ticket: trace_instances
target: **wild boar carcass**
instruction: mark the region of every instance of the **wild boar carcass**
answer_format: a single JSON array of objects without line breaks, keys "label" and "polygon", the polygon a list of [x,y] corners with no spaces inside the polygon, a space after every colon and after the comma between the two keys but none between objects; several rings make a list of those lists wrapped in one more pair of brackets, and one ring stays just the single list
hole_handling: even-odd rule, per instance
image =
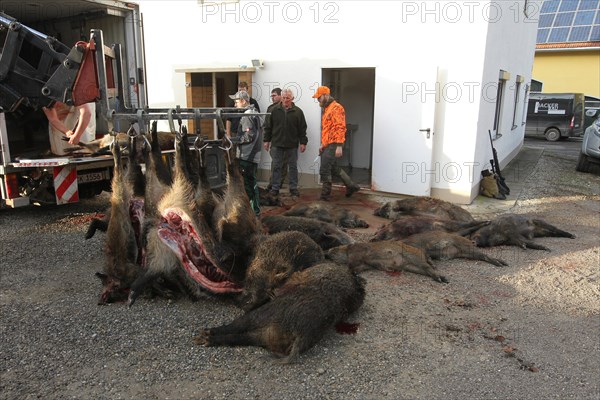
[{"label": "wild boar carcass", "polygon": [[382,226],[375,234],[372,241],[387,240],[393,239],[400,240],[419,233],[424,232],[437,230],[438,231],[453,232],[463,236],[467,235],[484,226],[490,223],[487,221],[480,221],[464,222],[439,219],[435,217],[423,216],[410,216],[408,217],[402,217]]},{"label": "wild boar carcass", "polygon": [[298,355],[308,350],[318,343],[325,334],[338,323],[344,320],[361,306],[365,298],[364,280],[352,272],[345,266],[332,263],[322,263],[292,274],[289,280],[275,291],[273,300],[235,319],[229,324],[214,328],[201,330],[194,340],[197,344],[208,346],[257,346],[265,348],[277,356],[282,357],[281,362],[286,363],[294,361]]},{"label": "wild boar carcass", "polygon": [[242,307],[247,311],[251,310],[263,304],[272,298],[275,289],[285,283],[292,273],[305,269],[324,260],[323,250],[303,232],[289,231],[265,236],[259,241],[255,255],[247,271],[244,283],[244,289],[240,301]]},{"label": "wild boar carcass", "polygon": [[298,204],[282,214],[285,216],[296,216],[317,219],[324,222],[331,223],[343,228],[368,228],[369,226],[367,222],[363,220],[356,214],[342,207],[337,207],[321,202],[315,202],[317,203],[303,204]]},{"label": "wild boar carcass", "polygon": [[395,271],[405,271],[428,276],[438,282],[446,283],[449,281],[443,276],[438,274],[430,260],[423,250],[394,240],[386,240],[382,241],[365,243],[358,243],[332,248],[325,253],[326,258],[338,263],[345,264],[353,270],[358,272],[370,269],[376,269],[390,272]]},{"label": "wild boar carcass", "polygon": [[462,258],[480,260],[490,263],[497,266],[504,266],[508,265],[504,260],[491,257],[477,249],[472,241],[464,237],[457,234],[440,231],[431,231],[429,232],[424,232],[410,236],[402,240],[402,242],[411,246],[416,247],[422,250],[430,257],[437,260],[445,260],[457,258]]},{"label": "wild boar carcass", "polygon": [[[145,182],[146,178],[139,163],[147,158],[148,150],[145,145],[147,142],[144,137],[140,135],[132,136],[125,134],[120,134],[115,136],[106,135],[102,140],[109,144],[106,138],[111,138],[122,147],[126,146],[128,150],[128,158],[126,178],[125,181],[132,190],[130,205],[132,215],[134,222],[136,218],[135,215],[139,213],[143,208],[143,200],[146,194]],[[108,228],[111,213],[108,209],[102,218],[93,218],[90,223],[85,235],[86,240],[92,238],[97,230],[105,232]],[[126,135],[123,137],[118,135]]]},{"label": "wild boar carcass", "polygon": [[[139,227],[142,218],[141,214],[137,216],[132,216],[131,207],[133,191],[129,180],[124,171],[123,163],[120,146],[115,143],[112,147],[114,162],[114,173],[112,181],[112,190],[110,216],[107,226],[107,234],[105,247],[106,259],[104,272],[95,274],[102,280],[103,288],[99,298],[98,304],[105,304],[117,301],[126,300],[129,293],[130,286],[137,277],[140,271],[139,260],[139,242],[134,223]],[[133,165],[129,165],[130,171],[134,171]]]},{"label": "wild boar carcass", "polygon": [[200,166],[197,155],[190,152],[187,142],[186,133],[177,138],[174,178],[172,186],[159,202],[157,207],[159,216],[154,226],[147,230],[146,243],[146,269],[134,283],[129,298],[129,302],[131,306],[147,284],[157,278],[163,276],[170,280],[177,279],[191,297],[199,297],[207,293],[216,294],[241,293],[241,284],[245,271],[235,274],[242,277],[235,280],[231,271],[223,267],[222,260],[228,260],[233,257],[228,253],[227,248],[219,243],[214,232],[204,215],[199,215],[199,210],[204,210],[202,203],[196,201],[204,197],[197,194],[195,190],[206,190],[206,184],[198,185],[198,179],[206,181],[204,168]]},{"label": "wild boar carcass", "polygon": [[393,220],[405,216],[428,216],[440,219],[467,222],[471,222],[475,220],[470,213],[459,206],[446,201],[429,197],[411,197],[413,198],[402,199],[388,202],[375,210],[374,215]]},{"label": "wild boar carcass", "polygon": [[524,249],[526,248],[550,251],[550,249],[542,245],[535,243],[532,239],[536,237],[556,237],[575,238],[575,235],[560,229],[540,219],[529,217],[524,215],[510,214],[500,215],[487,226],[482,227],[472,234],[471,239],[480,247],[485,247],[505,245],[517,246]]},{"label": "wild boar carcass", "polygon": [[317,243],[324,251],[333,247],[354,243],[354,239],[333,224],[309,218],[301,217],[271,215],[263,218],[262,223],[267,233],[272,234],[285,231],[299,231],[304,233]]},{"label": "wild boar carcass", "polygon": [[[109,154],[110,151],[109,146],[113,141],[117,141],[122,147],[127,147],[129,140],[129,134],[120,132],[115,135],[107,134],[101,138],[85,143],[81,141],[78,145],[86,149],[94,155],[98,155]],[[175,140],[175,134],[170,132],[158,132],[156,135],[157,141],[155,142],[161,150],[169,150],[173,149]],[[136,150],[139,155],[141,153],[143,142],[139,141]],[[74,148],[69,150],[74,150]]]},{"label": "wild boar carcass", "polygon": [[216,207],[213,214],[212,223],[216,232],[216,239],[221,245],[226,246],[233,257],[227,260],[222,260],[220,267],[234,279],[241,282],[245,277],[246,270],[254,254],[256,242],[262,233],[260,222],[256,217],[245,190],[243,178],[236,160],[231,160],[230,153],[226,153],[227,165],[227,187],[221,201],[216,203]]}]

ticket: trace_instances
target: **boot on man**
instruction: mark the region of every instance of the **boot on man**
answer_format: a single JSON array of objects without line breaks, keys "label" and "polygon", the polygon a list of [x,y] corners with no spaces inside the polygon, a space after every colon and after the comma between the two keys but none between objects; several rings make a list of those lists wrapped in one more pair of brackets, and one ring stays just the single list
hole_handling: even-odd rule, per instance
[{"label": "boot on man", "polygon": [[346,187],[346,191],[345,196],[349,198],[350,197],[355,193],[360,190],[360,186],[354,183],[350,177],[344,172],[346,171],[341,170],[340,173],[340,177]]},{"label": "boot on man", "polygon": [[325,201],[329,201],[331,195],[332,189],[332,183],[330,182],[322,182],[322,191],[320,196],[320,200]]}]

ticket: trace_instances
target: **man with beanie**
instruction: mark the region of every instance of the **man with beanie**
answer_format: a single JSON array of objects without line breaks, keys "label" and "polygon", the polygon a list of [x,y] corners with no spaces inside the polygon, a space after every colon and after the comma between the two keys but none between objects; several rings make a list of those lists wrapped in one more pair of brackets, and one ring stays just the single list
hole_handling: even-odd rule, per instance
[{"label": "man with beanie", "polygon": [[337,158],[342,157],[343,153],[342,149],[345,141],[346,129],[345,111],[342,105],[337,102],[330,94],[330,89],[326,86],[320,86],[312,97],[317,99],[322,108],[321,137],[321,144],[319,150],[319,155],[321,156],[320,177],[322,185],[321,200],[328,201],[332,190],[332,176],[339,176],[346,187],[346,197],[350,197],[360,189],[342,169],[337,165]]},{"label": "man with beanie", "polygon": [[245,110],[239,122],[237,132],[233,133],[230,138],[233,143],[237,145],[236,151],[236,155],[241,173],[244,179],[245,189],[251,204],[253,210],[258,218],[260,215],[260,200],[256,174],[261,155],[262,129],[260,128],[261,122],[258,116],[251,116],[257,113],[253,106],[250,103],[250,97],[247,91],[240,91],[228,97],[234,100],[236,108]]}]

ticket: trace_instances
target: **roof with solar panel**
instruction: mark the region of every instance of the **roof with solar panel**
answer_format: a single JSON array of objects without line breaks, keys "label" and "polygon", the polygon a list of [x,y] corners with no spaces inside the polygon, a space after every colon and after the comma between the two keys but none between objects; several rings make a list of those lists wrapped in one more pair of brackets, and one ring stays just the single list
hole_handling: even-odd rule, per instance
[{"label": "roof with solar panel", "polygon": [[593,47],[594,48],[600,47],[600,0],[544,0],[539,15],[539,23],[537,35],[537,49],[560,49]]}]

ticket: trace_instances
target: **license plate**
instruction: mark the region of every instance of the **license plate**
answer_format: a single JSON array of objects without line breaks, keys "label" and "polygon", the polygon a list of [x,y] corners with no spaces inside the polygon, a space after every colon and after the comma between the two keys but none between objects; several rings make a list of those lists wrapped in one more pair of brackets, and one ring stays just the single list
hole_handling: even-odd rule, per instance
[{"label": "license plate", "polygon": [[105,171],[100,171],[98,172],[94,172],[86,173],[78,175],[78,183],[83,184],[81,183],[86,183],[102,181],[106,179],[108,179],[108,173]]}]

